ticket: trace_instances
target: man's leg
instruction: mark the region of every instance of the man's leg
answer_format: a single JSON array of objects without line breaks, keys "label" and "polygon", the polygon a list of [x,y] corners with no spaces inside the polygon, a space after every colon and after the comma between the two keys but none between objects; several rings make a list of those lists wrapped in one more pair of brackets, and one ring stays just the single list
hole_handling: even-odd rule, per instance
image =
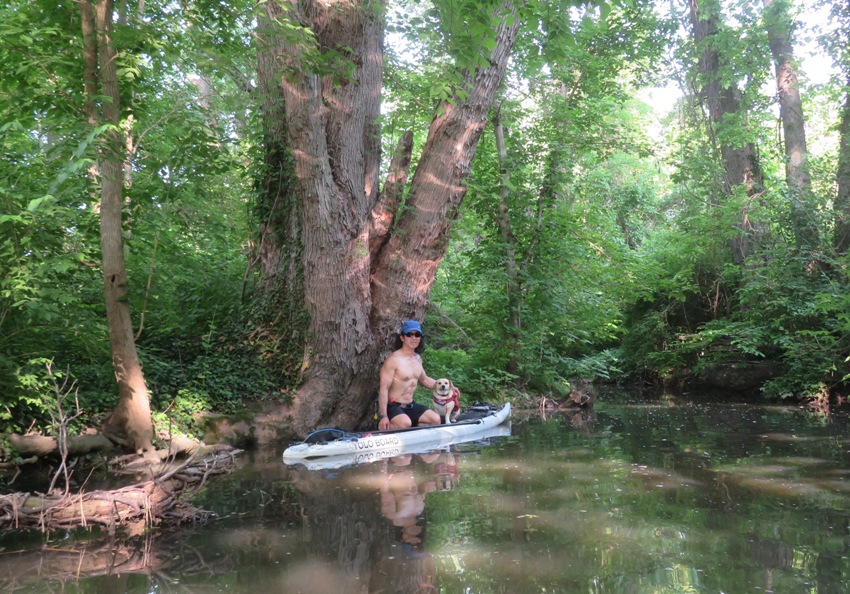
[{"label": "man's leg", "polygon": [[404,411],[401,407],[394,403],[391,403],[388,407],[387,412],[390,423],[390,429],[403,429],[411,427],[413,423],[411,419]]},{"label": "man's leg", "polygon": [[418,421],[418,425],[437,425],[441,424],[441,420],[439,415],[433,409],[428,409],[419,417]]},{"label": "man's leg", "polygon": [[439,425],[441,422],[440,417],[434,410],[414,402],[413,408],[408,413],[411,417],[414,426],[429,425]]}]

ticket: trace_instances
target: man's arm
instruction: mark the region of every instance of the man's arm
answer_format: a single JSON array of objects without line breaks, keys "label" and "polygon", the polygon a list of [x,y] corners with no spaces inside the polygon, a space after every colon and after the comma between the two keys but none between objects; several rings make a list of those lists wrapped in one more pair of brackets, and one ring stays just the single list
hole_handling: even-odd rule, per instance
[{"label": "man's arm", "polygon": [[387,417],[388,393],[394,377],[395,369],[392,363],[392,359],[388,358],[381,367],[380,372],[380,382],[378,398],[378,428],[383,429],[389,426],[389,420]]},{"label": "man's arm", "polygon": [[425,372],[423,367],[422,372],[418,379],[418,383],[424,387],[430,390],[434,389],[436,385],[436,380],[428,376]]}]

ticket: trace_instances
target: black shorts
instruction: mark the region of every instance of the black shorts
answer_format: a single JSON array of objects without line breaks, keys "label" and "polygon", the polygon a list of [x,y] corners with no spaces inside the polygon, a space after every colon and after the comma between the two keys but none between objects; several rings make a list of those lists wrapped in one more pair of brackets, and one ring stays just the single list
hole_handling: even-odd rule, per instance
[{"label": "black shorts", "polygon": [[389,402],[387,408],[387,415],[390,420],[401,414],[407,415],[411,420],[412,426],[417,426],[420,416],[430,409],[423,405],[414,402],[407,404],[401,404],[393,402]]}]

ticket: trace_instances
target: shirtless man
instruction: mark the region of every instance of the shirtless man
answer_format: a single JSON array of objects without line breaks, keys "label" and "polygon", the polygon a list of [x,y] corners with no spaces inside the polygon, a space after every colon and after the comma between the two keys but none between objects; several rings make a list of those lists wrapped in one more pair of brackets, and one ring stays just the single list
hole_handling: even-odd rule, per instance
[{"label": "shirtless man", "polygon": [[418,425],[437,425],[441,422],[438,414],[434,410],[412,401],[417,384],[432,390],[435,386],[435,380],[427,376],[423,368],[420,354],[424,347],[421,326],[418,321],[408,320],[403,323],[401,331],[396,341],[396,350],[385,361],[380,372],[380,386],[378,400],[379,430],[400,429]]}]

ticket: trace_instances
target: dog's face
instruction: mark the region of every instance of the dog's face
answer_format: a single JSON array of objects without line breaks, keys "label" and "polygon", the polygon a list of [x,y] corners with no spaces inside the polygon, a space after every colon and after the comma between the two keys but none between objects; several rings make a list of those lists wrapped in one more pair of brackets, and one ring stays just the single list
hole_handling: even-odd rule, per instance
[{"label": "dog's face", "polygon": [[452,385],[451,381],[445,378],[441,378],[436,380],[436,384],[434,390],[434,394],[443,398],[447,398],[450,394],[452,389]]}]

